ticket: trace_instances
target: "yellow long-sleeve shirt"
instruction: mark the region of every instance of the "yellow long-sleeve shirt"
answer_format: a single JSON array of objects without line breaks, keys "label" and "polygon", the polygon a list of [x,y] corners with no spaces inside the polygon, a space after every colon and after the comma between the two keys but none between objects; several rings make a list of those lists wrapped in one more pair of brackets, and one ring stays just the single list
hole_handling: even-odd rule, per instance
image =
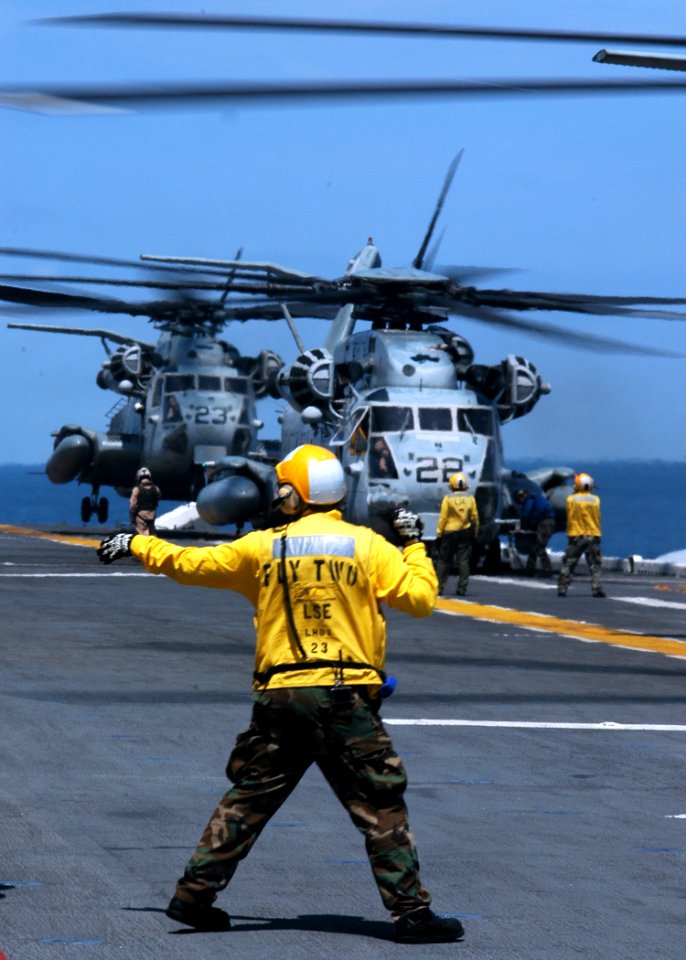
[{"label": "yellow long-sleeve shirt", "polygon": [[475,499],[472,495],[457,492],[445,496],[442,501],[437,528],[437,537],[441,537],[444,532],[456,532],[462,530],[471,529],[474,537],[478,535],[479,519]]},{"label": "yellow long-sleeve shirt", "polygon": [[568,537],[585,536],[601,537],[600,497],[587,492],[579,492],[571,495],[566,499],[567,519],[567,533]]},{"label": "yellow long-sleeve shirt", "polygon": [[[247,598],[255,608],[256,651],[255,672],[262,675],[276,666],[304,660],[288,623],[284,585],[284,565],[281,560],[282,538],[286,535],[285,577],[296,630],[307,660],[339,660],[370,664],[380,670],[385,664],[386,624],[379,601],[418,618],[431,614],[437,595],[437,582],[433,566],[421,542],[408,546],[401,552],[372,530],[343,521],[338,510],[309,514],[280,528],[252,532],[236,541],[213,547],[182,547],[154,537],[135,536],[130,547],[149,572],[166,575],[179,583],[234,590]],[[335,676],[331,667],[318,667],[274,674],[269,680],[253,684],[274,687],[332,685]],[[376,669],[346,669],[345,682],[378,686],[381,681]]]}]

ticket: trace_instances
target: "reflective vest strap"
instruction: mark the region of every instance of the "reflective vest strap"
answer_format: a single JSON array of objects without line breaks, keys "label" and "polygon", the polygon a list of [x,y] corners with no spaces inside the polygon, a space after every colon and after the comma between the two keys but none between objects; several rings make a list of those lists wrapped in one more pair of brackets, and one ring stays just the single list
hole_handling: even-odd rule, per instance
[{"label": "reflective vest strap", "polygon": [[378,675],[383,683],[386,679],[386,673],[375,666],[368,663],[332,660],[309,660],[297,662],[273,665],[263,672],[254,672],[253,677],[261,685],[267,684],[275,674],[325,668],[330,668],[334,670],[374,670]]}]

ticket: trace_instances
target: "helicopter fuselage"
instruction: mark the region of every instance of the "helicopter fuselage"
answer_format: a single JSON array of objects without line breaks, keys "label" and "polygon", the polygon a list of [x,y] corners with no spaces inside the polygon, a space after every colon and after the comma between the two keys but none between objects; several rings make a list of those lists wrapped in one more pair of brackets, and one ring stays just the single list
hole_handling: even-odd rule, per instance
[{"label": "helicopter fuselage", "polygon": [[[254,443],[260,423],[256,418],[256,391],[251,364],[246,365],[232,346],[202,332],[182,333],[176,332],[161,335],[152,360],[131,370],[114,355],[105,364],[97,382],[105,389],[114,390],[122,396],[118,406],[113,410],[107,432],[97,432],[86,427],[67,425],[59,430],[45,471],[53,483],[67,483],[74,480],[93,485],[93,510],[97,509],[97,490],[102,486],[112,486],[124,497],[129,495],[138,467],[148,466],[165,500],[193,500],[204,483],[203,463],[226,456],[247,454]],[[81,505],[86,515],[90,508]]]},{"label": "helicopter fuselage", "polygon": [[194,492],[194,471],[199,471],[204,462],[231,454],[244,455],[249,451],[255,432],[255,399],[250,380],[229,366],[201,367],[196,366],[178,366],[174,372],[163,371],[155,376],[144,416],[142,458],[168,499],[188,499]]},{"label": "helicopter fuselage", "polygon": [[353,521],[375,525],[378,518],[399,504],[408,504],[423,517],[426,538],[434,538],[442,499],[448,491],[448,477],[459,471],[466,472],[479,507],[484,543],[497,536],[496,521],[502,513],[502,445],[496,406],[459,381],[455,365],[442,337],[434,332],[385,329],[355,333],[339,345],[334,354],[334,368],[354,371],[355,381],[335,389],[331,407],[340,414],[334,430],[329,420],[309,425],[294,409],[284,411],[282,422],[282,451],[304,442],[321,442],[335,450],[349,477],[346,516]]}]

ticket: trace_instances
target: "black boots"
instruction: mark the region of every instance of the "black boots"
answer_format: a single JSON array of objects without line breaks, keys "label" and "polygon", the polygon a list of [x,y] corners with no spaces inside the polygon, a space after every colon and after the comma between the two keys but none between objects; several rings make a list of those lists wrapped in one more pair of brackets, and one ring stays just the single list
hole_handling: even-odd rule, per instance
[{"label": "black boots", "polygon": [[[464,930],[460,921],[454,918],[444,918],[433,913],[429,908],[424,907],[402,916],[395,923],[395,941],[401,943],[431,943],[454,942],[464,938]],[[229,915],[222,910],[208,905],[191,904],[174,896],[165,912],[167,917],[200,931],[228,931],[232,928]]]},{"label": "black boots", "polygon": [[452,942],[460,940],[464,937],[464,930],[460,921],[454,918],[446,918],[436,915],[429,908],[425,907],[402,916],[395,923],[395,941],[401,943],[431,943]]},{"label": "black boots", "polygon": [[220,909],[207,905],[191,904],[174,896],[170,902],[165,912],[167,917],[178,922],[202,931],[227,931],[231,929],[231,923],[229,915]]}]

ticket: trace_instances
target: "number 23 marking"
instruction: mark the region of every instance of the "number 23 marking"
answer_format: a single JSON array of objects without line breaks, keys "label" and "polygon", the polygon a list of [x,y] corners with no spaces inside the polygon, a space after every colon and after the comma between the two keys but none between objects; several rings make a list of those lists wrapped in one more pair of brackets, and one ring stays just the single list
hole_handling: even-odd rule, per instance
[{"label": "number 23 marking", "polygon": [[[222,408],[209,408],[206,406],[199,406],[196,411],[194,421],[199,424],[223,424],[227,422],[227,411]],[[209,419],[210,411],[214,414],[211,420]]]}]

